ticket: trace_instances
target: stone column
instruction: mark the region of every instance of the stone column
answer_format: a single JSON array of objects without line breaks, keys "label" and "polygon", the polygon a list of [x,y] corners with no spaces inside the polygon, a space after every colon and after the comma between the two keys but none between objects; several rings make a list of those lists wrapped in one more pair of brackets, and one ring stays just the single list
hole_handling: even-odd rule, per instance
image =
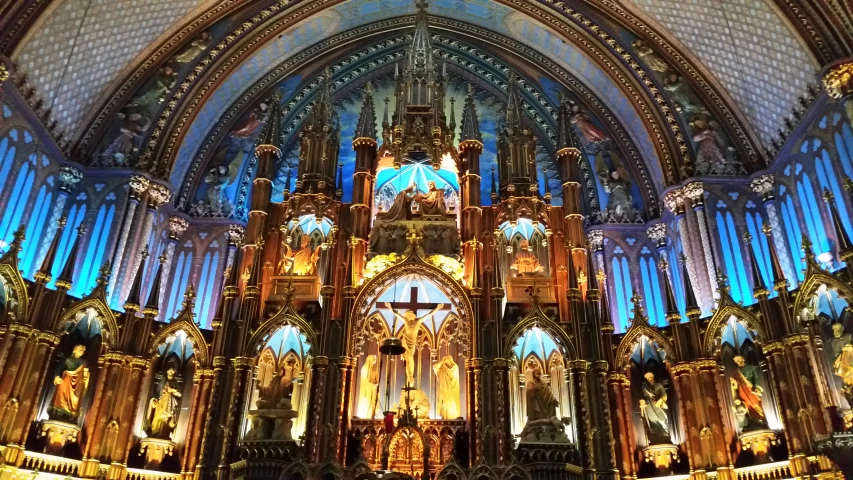
[{"label": "stone column", "polygon": [[750,184],[753,191],[760,195],[766,212],[766,224],[769,225],[772,232],[772,240],[776,249],[777,255],[786,277],[792,284],[792,286],[796,286],[798,282],[798,272],[796,272],[789,249],[785,241],[786,235],[783,229],[773,193],[774,187],[774,176],[771,174],[764,174],[753,179]]},{"label": "stone column", "polygon": [[[171,266],[174,260],[174,255],[177,243],[181,235],[185,232],[189,225],[188,221],[181,217],[177,216],[172,216],[169,220],[169,234],[165,251],[165,255],[168,261],[163,263],[160,288],[160,292],[170,292],[169,286],[171,279],[169,278]],[[161,299],[160,312],[167,312],[168,295],[161,295]],[[168,321],[169,319],[162,318],[163,321]]]},{"label": "stone column", "polygon": [[615,460],[623,479],[636,479],[638,471],[636,436],[634,431],[633,410],[630,387],[630,381],[624,373],[611,372],[607,377],[607,382],[612,420],[613,437],[616,439]]},{"label": "stone column", "polygon": [[201,444],[204,437],[203,432],[207,415],[210,399],[212,383],[214,372],[210,367],[197,370],[194,375],[193,382],[192,396],[189,411],[190,417],[188,421],[186,439],[181,456],[181,472],[182,480],[192,480],[199,459]]},{"label": "stone column", "polygon": [[[169,201],[171,197],[171,193],[168,188],[160,184],[151,182],[148,192],[147,204],[144,216],[135,236],[135,246],[137,250],[142,250],[147,244],[149,234],[153,225],[155,215],[158,208]],[[124,272],[124,280],[121,286],[122,294],[121,298],[126,298],[129,292],[130,287],[138,269],[143,267],[141,257],[137,255],[130,255],[134,252],[128,251],[125,256],[127,260],[126,270]]]},{"label": "stone column", "polygon": [[111,294],[111,303],[115,304],[121,301],[122,296],[120,292],[121,281],[119,276],[122,269],[122,264],[125,258],[125,252],[134,222],[136,215],[136,209],[143,196],[148,189],[150,183],[148,179],[139,175],[133,175],[129,181],[129,195],[127,208],[125,213],[122,227],[117,246],[111,263],[112,267],[108,289]]},{"label": "stone column", "polygon": [[697,256],[694,260],[698,265],[703,262],[707,273],[707,281],[701,284],[706,285],[708,289],[706,293],[708,299],[718,300],[716,280],[716,265],[713,253],[714,253],[713,246],[708,233],[707,220],[704,202],[704,184],[698,181],[687,184],[683,190],[685,196],[689,198],[691,204],[693,209],[698,227],[702,250],[704,254],[703,256]]},{"label": "stone column", "polygon": [[[702,285],[700,273],[693,260],[693,249],[687,229],[682,191],[679,189],[668,192],[664,197],[664,203],[667,209],[671,211],[676,217],[680,239],[682,246],[686,268],[689,276],[693,285]],[[710,311],[710,303],[704,296],[705,291],[701,290],[697,292],[697,300],[704,311]]]},{"label": "stone column", "polygon": [[[46,255],[51,242],[56,233],[60,219],[63,215],[65,205],[69,196],[76,186],[83,179],[83,174],[77,168],[67,165],[62,165],[59,171],[59,186],[56,199],[52,206],[51,212],[41,239],[37,254],[32,264],[32,268],[37,268],[43,261]],[[33,239],[36,243],[39,239]]]}]

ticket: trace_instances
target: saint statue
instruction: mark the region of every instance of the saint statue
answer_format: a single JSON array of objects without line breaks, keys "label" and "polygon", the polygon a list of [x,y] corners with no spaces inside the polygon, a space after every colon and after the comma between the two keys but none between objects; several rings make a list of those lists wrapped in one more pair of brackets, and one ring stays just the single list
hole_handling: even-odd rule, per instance
[{"label": "saint statue", "polygon": [[51,403],[50,414],[55,420],[70,421],[75,421],[80,412],[80,402],[88,386],[89,376],[89,370],[86,366],[86,361],[82,358],[86,350],[84,345],[80,344],[73,347],[71,356],[64,359],[60,364],[54,379],[54,384],[56,388],[53,399]]},{"label": "saint statue", "polygon": [[428,183],[429,188],[426,194],[421,194],[419,191],[415,196],[415,200],[419,205],[419,211],[422,216],[439,216],[443,217],[446,213],[446,209],[444,199],[444,191],[437,189],[436,184],[433,180]]},{"label": "saint statue", "polygon": [[441,361],[436,363],[433,367],[434,372],[437,378],[438,398],[438,403],[437,407],[438,413],[443,419],[455,419],[460,416],[459,407],[460,392],[459,379],[459,368],[450,355],[445,355]]},{"label": "saint statue", "polygon": [[727,173],[727,164],[726,159],[722,151],[723,143],[722,139],[710,123],[702,119],[696,118],[690,124],[694,131],[693,141],[695,142],[697,147],[696,156],[696,174],[718,173],[717,174]]},{"label": "saint statue", "polygon": [[540,365],[535,362],[530,362],[529,379],[526,384],[526,413],[528,423],[539,420],[547,420],[556,417],[556,410],[559,404],[553,395],[551,388],[542,378],[542,373]]},{"label": "saint statue", "polygon": [[188,63],[195,59],[201,52],[205,50],[212,40],[211,36],[208,32],[204,32],[180,53],[175,56],[174,60],[179,63]]},{"label": "saint statue", "polygon": [[404,390],[401,396],[400,402],[398,406],[398,418],[401,418],[405,414],[407,398],[409,399],[409,407],[414,417],[420,419],[425,419],[429,418],[430,404],[428,396],[424,391],[417,389],[412,389],[408,395]]},{"label": "saint statue", "polygon": [[833,373],[841,379],[843,383],[842,392],[848,399],[853,399],[853,335],[846,333],[841,323],[832,324],[833,337],[827,341],[828,351],[832,358]]},{"label": "saint statue", "polygon": [[279,274],[306,275],[315,275],[320,249],[316,248],[312,250],[310,246],[310,238],[306,235],[302,235],[300,248],[297,252],[292,252],[291,248],[285,244],[282,259],[279,263]]},{"label": "saint statue", "polygon": [[378,387],[379,385],[379,370],[376,355],[370,354],[365,357],[365,362],[361,369],[360,376],[360,384],[358,411],[357,417],[361,418],[374,418],[376,412]]},{"label": "saint statue", "polygon": [[289,410],[292,408],[290,403],[294,385],[293,384],[294,379],[298,373],[298,365],[296,360],[292,357],[287,357],[283,363],[279,365],[279,370],[272,378],[267,387],[259,387],[258,398],[256,405],[258,409],[282,409]]},{"label": "saint statue", "polygon": [[641,387],[642,391],[642,397],[639,402],[641,416],[645,422],[645,427],[650,445],[663,444],[668,444],[672,443],[669,430],[669,421],[667,412],[668,408],[667,401],[668,396],[664,385],[656,381],[653,372],[648,372],[644,374],[644,381]]},{"label": "saint statue", "polygon": [[444,304],[439,304],[429,313],[421,317],[417,317],[415,312],[411,310],[407,311],[402,315],[395,311],[390,303],[386,302],[385,307],[389,309],[395,317],[401,320],[404,324],[399,335],[406,350],[403,356],[405,362],[406,378],[407,385],[414,386],[414,376],[415,364],[414,357],[420,334],[420,328],[423,321],[435,314],[438,310],[443,308]]},{"label": "saint statue", "polygon": [[530,246],[528,240],[521,240],[519,243],[518,251],[516,252],[514,261],[510,267],[516,274],[516,276],[542,276],[544,273],[544,268],[539,262],[535,255],[530,252]]},{"label": "saint statue", "polygon": [[741,431],[748,431],[767,427],[767,423],[761,400],[763,389],[759,384],[761,374],[757,366],[747,364],[744,357],[738,355],[733,358],[738,370],[730,381],[735,413]]},{"label": "saint statue", "polygon": [[667,72],[669,70],[669,66],[644,40],[636,39],[632,44],[636,53],[641,57],[652,70],[661,73]]},{"label": "saint statue", "polygon": [[176,370],[173,368],[167,368],[165,377],[160,388],[159,394],[150,399],[146,418],[147,424],[145,431],[149,437],[163,439],[171,439],[172,432],[176,429],[180,405],[181,394],[180,389],[180,383],[176,377]]},{"label": "saint statue", "polygon": [[382,220],[387,221],[396,221],[411,220],[412,216],[411,207],[412,202],[415,197],[413,193],[415,190],[415,185],[413,184],[398,193],[388,211],[383,214]]}]

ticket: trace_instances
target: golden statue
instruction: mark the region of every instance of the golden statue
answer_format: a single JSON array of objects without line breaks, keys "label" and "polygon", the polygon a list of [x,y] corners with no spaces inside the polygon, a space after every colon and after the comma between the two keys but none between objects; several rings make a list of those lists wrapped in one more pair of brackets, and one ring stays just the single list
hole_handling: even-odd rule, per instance
[{"label": "golden statue", "polygon": [[378,386],[379,386],[379,372],[376,355],[370,354],[365,358],[365,362],[361,369],[360,377],[359,398],[357,413],[358,418],[374,418],[376,413]]},{"label": "golden statue", "polygon": [[312,250],[310,246],[310,239],[307,235],[303,235],[301,239],[301,246],[299,250],[294,253],[286,242],[282,244],[283,248],[282,258],[278,266],[279,275],[315,275],[320,249],[316,248]]},{"label": "golden statue", "polygon": [[421,324],[428,318],[444,307],[444,304],[439,304],[429,313],[421,317],[417,317],[415,312],[411,310],[407,311],[402,315],[395,311],[391,303],[386,302],[385,307],[389,309],[395,317],[399,318],[404,323],[399,336],[406,350],[403,356],[405,363],[406,377],[407,385],[414,386],[414,371],[415,367],[414,356],[418,343]]},{"label": "golden statue", "polygon": [[516,274],[516,276],[540,276],[544,274],[544,268],[539,262],[535,255],[530,252],[529,242],[526,240],[521,240],[519,243],[519,248],[516,253],[514,261],[510,267]]},{"label": "golden statue", "polygon": [[404,415],[406,408],[406,401],[408,396],[410,402],[409,407],[411,410],[413,417],[420,419],[425,419],[429,418],[430,404],[428,396],[424,391],[417,389],[412,389],[409,396],[404,390],[401,396],[400,402],[398,408],[398,417],[402,417]]},{"label": "golden statue", "polygon": [[173,367],[166,370],[166,377],[163,381],[159,394],[150,399],[147,416],[147,428],[145,430],[149,437],[164,439],[171,439],[172,433],[176,427],[180,408],[180,398],[182,395],[179,389],[179,380],[175,377],[176,371]]},{"label": "golden statue", "polygon": [[460,417],[459,406],[460,393],[459,378],[459,368],[450,355],[445,355],[441,361],[436,363],[433,367],[434,372],[437,378],[438,400],[437,408],[439,416],[444,419],[455,419]]},{"label": "golden statue", "polygon": [[86,360],[82,358],[86,350],[84,345],[80,344],[73,347],[72,354],[61,362],[54,379],[54,383],[57,387],[49,411],[52,419],[63,421],[75,421],[80,412],[80,403],[88,386],[89,378],[89,370],[86,365]]},{"label": "golden statue", "polygon": [[413,199],[419,204],[419,211],[422,216],[444,216],[446,213],[446,209],[444,199],[444,191],[437,189],[436,184],[433,180],[428,183],[428,190],[426,194],[418,192]]}]

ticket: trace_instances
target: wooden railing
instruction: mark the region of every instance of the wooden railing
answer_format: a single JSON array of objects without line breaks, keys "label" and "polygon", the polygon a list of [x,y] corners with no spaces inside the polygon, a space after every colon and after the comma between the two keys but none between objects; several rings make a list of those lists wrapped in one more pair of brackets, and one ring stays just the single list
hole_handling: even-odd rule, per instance
[{"label": "wooden railing", "polygon": [[131,468],[127,468],[125,480],[181,480],[181,475],[177,473],[170,473],[141,469]]},{"label": "wooden railing", "polygon": [[25,451],[24,456],[24,460],[20,468],[31,470],[38,470],[39,472],[52,473],[60,475],[69,476],[76,475],[82,462],[78,460],[69,459],[62,457],[35,452]]}]

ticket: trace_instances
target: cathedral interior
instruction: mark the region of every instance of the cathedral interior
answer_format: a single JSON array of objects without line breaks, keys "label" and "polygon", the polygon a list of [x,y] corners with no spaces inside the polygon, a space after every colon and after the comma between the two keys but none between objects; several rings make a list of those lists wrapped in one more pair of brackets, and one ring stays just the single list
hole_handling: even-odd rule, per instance
[{"label": "cathedral interior", "polygon": [[853,479],[853,4],[844,0],[32,0],[0,2],[0,480],[720,480]]}]

